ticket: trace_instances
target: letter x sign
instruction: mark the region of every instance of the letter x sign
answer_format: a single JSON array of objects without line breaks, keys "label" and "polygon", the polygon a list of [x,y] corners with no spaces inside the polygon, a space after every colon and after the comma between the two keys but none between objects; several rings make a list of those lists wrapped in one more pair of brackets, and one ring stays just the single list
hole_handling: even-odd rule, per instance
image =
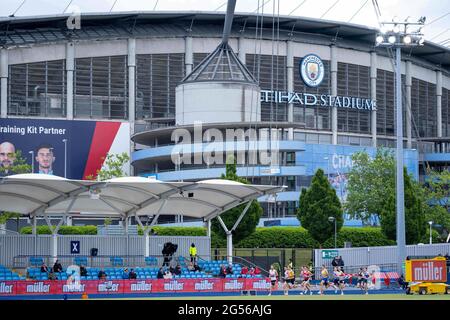
[{"label": "letter x sign", "polygon": [[71,241],[70,244],[71,248],[70,251],[71,249],[71,254],[79,254],[80,252],[80,241]]}]

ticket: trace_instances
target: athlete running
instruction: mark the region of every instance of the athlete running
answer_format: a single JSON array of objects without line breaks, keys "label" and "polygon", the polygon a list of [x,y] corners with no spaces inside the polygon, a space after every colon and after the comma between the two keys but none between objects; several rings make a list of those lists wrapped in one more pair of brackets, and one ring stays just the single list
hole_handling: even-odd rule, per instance
[{"label": "athlete running", "polygon": [[335,291],[336,294],[339,286],[339,276],[340,274],[339,267],[334,267],[333,272],[333,281],[334,282],[330,283],[330,286],[334,287]]},{"label": "athlete running", "polygon": [[301,274],[303,278],[301,285],[302,288],[304,288],[304,292],[301,292],[301,294],[307,294],[308,290],[309,291],[311,296],[313,293],[311,290],[310,280],[312,276],[312,274],[308,268],[307,266],[303,266],[302,269]]},{"label": "athlete running", "polygon": [[327,269],[325,265],[322,265],[321,274],[320,291],[319,295],[323,295],[323,293],[324,289],[328,288],[329,284],[328,280],[329,274]]},{"label": "athlete running", "polygon": [[368,295],[368,281],[370,277],[370,275],[366,267],[365,269],[364,267],[362,275],[363,279],[363,287],[366,295]]},{"label": "athlete running", "polygon": [[341,291],[341,295],[345,295],[344,294],[343,290],[345,286],[345,279],[346,275],[345,274],[341,269],[342,268],[338,267],[338,275],[339,283],[338,283],[340,291]]},{"label": "athlete running", "polygon": [[269,276],[271,283],[271,285],[270,290],[268,295],[271,296],[272,291],[276,289],[277,289],[278,285],[277,287],[278,282],[277,281],[278,277],[278,273],[276,269],[275,269],[273,265],[271,265],[271,267],[269,271]]}]

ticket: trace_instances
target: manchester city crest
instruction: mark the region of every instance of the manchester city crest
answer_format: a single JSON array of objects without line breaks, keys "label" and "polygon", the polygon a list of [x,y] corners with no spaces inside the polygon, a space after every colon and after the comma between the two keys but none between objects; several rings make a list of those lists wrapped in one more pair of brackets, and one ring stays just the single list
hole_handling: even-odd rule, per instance
[{"label": "manchester city crest", "polygon": [[310,54],[305,56],[302,60],[300,64],[300,73],[302,78],[306,85],[312,87],[316,87],[320,85],[324,77],[324,68],[322,60],[318,56],[313,54]]}]

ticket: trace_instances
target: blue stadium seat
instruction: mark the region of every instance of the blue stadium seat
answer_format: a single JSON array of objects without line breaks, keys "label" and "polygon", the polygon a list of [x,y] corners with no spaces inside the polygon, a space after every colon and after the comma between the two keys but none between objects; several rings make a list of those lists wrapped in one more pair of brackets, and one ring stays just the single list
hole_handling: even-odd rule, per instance
[{"label": "blue stadium seat", "polygon": [[145,261],[146,265],[151,266],[156,266],[158,265],[158,261],[156,257],[145,257]]},{"label": "blue stadium seat", "polygon": [[29,264],[33,266],[41,266],[43,262],[44,261],[42,257],[30,257],[29,260]]},{"label": "blue stadium seat", "polygon": [[87,265],[88,263],[88,258],[86,257],[76,257],[74,260],[75,264],[80,265]]}]

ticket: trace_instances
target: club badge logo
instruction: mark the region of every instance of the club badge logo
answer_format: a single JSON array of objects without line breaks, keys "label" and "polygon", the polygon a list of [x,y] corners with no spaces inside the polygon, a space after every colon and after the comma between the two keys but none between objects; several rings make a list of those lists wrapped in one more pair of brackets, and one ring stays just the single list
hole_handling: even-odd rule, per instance
[{"label": "club badge logo", "polygon": [[322,60],[317,55],[311,54],[307,54],[302,60],[300,64],[300,73],[302,78],[306,85],[312,87],[316,87],[320,85],[323,80],[324,76],[324,66]]}]

